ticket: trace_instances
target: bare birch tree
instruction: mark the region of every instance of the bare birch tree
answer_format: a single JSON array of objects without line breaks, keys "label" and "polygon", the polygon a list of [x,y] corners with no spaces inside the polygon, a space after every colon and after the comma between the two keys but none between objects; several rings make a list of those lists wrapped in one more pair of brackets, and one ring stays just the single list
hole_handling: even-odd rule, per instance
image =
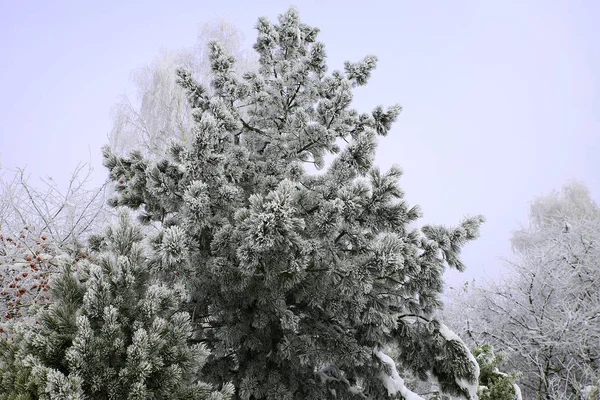
[{"label": "bare birch tree", "polygon": [[188,143],[191,127],[192,113],[183,90],[176,82],[176,69],[182,68],[193,73],[194,78],[203,85],[211,80],[211,72],[209,54],[209,42],[216,41],[238,60],[238,74],[242,75],[258,65],[256,58],[242,48],[242,35],[232,24],[224,20],[203,24],[196,45],[193,49],[174,51],[165,51],[152,63],[133,72],[133,82],[138,91],[134,100],[125,95],[113,110],[114,125],[109,137],[109,145],[112,151],[118,154],[125,154],[134,149],[139,150],[151,158],[162,157],[172,140],[184,144]]}]

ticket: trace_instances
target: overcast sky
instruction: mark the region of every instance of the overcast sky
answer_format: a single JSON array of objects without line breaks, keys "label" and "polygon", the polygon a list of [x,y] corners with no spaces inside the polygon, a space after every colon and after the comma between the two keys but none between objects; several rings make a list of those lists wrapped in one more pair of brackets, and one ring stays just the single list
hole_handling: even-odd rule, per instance
[{"label": "overcast sky", "polygon": [[[405,110],[389,136],[381,141],[377,160],[382,169],[398,163],[405,172],[401,184],[410,203],[422,205],[426,222],[452,225],[466,215],[484,214],[487,219],[481,238],[463,251],[468,272],[448,276],[452,282],[498,275],[499,257],[510,256],[509,232],[526,222],[528,203],[536,196],[543,195],[573,179],[585,182],[597,203],[600,193],[600,39],[600,2],[591,0],[489,1],[320,1],[295,1],[303,22],[321,28],[320,40],[326,44],[330,70],[341,68],[345,60],[357,61],[367,54],[377,54],[380,62],[368,86],[358,89],[354,106],[365,112],[377,105],[401,104]],[[95,168],[95,180],[98,185],[106,179],[99,150],[111,128],[110,110],[131,85],[130,72],[151,62],[163,48],[172,50],[194,46],[201,23],[220,17],[230,21],[244,33],[248,48],[254,42],[256,18],[264,15],[274,20],[292,4],[281,1],[20,1],[0,0],[0,161],[5,169],[25,165],[32,176],[51,176],[62,182],[80,161],[90,161]]]}]

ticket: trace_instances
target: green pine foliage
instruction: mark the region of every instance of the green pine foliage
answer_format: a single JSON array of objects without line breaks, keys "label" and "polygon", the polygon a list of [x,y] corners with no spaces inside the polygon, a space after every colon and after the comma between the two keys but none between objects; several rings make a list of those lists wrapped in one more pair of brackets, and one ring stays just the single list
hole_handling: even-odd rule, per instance
[{"label": "green pine foliage", "polygon": [[200,344],[190,345],[192,326],[189,314],[180,310],[185,293],[182,288],[157,279],[158,274],[149,264],[140,227],[132,223],[127,214],[122,213],[118,226],[109,229],[103,239],[95,262],[76,263],[66,258],[61,259],[61,271],[53,280],[51,286],[51,304],[36,315],[36,323],[30,325],[20,322],[7,326],[11,335],[3,338],[0,351],[0,399],[200,399],[227,400],[233,393],[233,387],[225,384],[221,392],[215,392],[210,385],[199,381],[199,372],[209,355],[206,347]]},{"label": "green pine foliage", "polygon": [[516,394],[521,391],[516,385],[517,374],[513,372],[509,374],[503,373],[497,367],[502,364],[504,358],[502,354],[496,354],[491,346],[486,344],[475,348],[473,354],[477,361],[480,367],[479,388],[478,394],[480,400],[511,400],[520,399]]},{"label": "green pine foliage", "polygon": [[[398,183],[402,171],[397,166],[382,172],[374,164],[378,136],[386,136],[401,110],[399,106],[379,107],[366,114],[350,108],[355,88],[366,84],[376,65],[376,57],[368,56],[328,75],[324,45],[317,41],[318,30],[300,22],[297,12],[292,8],[274,24],[262,17],[257,24],[258,38],[254,46],[259,56],[260,69],[238,79],[235,60],[216,43],[211,43],[212,87],[201,87],[189,72],[178,70],[179,83],[186,89],[195,122],[189,145],[172,144],[169,156],[155,163],[138,152],[122,158],[105,149],[105,163],[119,193],[110,204],[135,209],[142,221],[160,228],[153,240],[153,265],[167,281],[183,282],[191,294],[186,302],[194,332],[193,341],[205,343],[211,352],[203,371],[212,383],[234,382],[236,399],[270,399],[385,398],[389,394],[412,398],[380,350],[393,343],[400,351],[397,364],[424,379],[436,379],[445,393],[475,398],[479,368],[466,346],[432,315],[440,306],[444,266],[465,269],[458,256],[463,245],[477,237],[482,217],[468,218],[455,228],[428,225],[420,229],[409,228],[420,216],[419,208],[407,204]],[[320,171],[312,173],[305,167],[313,166]]]}]

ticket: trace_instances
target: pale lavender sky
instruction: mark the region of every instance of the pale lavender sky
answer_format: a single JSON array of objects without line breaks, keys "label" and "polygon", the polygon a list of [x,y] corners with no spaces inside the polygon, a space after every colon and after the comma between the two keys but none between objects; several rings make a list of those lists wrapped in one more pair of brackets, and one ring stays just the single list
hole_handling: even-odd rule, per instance
[{"label": "pale lavender sky", "polygon": [[[575,178],[588,185],[596,202],[600,193],[600,100],[599,96],[600,42],[600,1],[531,1],[318,1],[295,1],[304,22],[321,28],[320,40],[326,44],[330,70],[342,67],[343,60],[357,60],[370,53],[379,56],[379,64],[368,86],[357,91],[355,107],[366,112],[376,105],[400,103],[405,110],[389,136],[381,141],[377,161],[383,169],[396,162],[406,171],[401,183],[409,202],[421,204],[427,222],[454,225],[463,215],[480,213],[488,217],[481,238],[463,251],[469,272],[449,275],[452,282],[497,275],[498,257],[510,255],[509,232],[526,222],[528,202]],[[263,15],[273,20],[293,3],[278,1],[14,1],[0,0],[0,161],[5,169],[25,165],[33,176],[50,176],[64,181],[79,161],[92,161],[98,184],[106,178],[99,150],[111,128],[110,109],[130,86],[130,72],[152,61],[162,49],[177,49],[194,45],[200,24],[215,18],[228,19],[244,33],[248,47],[254,42],[256,18]]]}]

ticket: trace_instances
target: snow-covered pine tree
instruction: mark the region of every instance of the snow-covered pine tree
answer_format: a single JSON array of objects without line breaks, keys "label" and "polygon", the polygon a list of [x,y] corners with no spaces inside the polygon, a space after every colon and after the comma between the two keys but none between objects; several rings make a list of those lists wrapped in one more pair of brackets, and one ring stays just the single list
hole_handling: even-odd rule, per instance
[{"label": "snow-covered pine tree", "polygon": [[36,323],[31,325],[19,322],[8,326],[10,337],[6,336],[0,343],[0,399],[199,399],[226,400],[232,397],[233,387],[228,383],[218,393],[210,385],[199,381],[199,372],[208,355],[205,345],[189,343],[192,327],[189,314],[181,311],[182,300],[185,296],[182,288],[157,279],[159,274],[148,265],[140,228],[131,222],[127,214],[123,213],[117,226],[108,230],[102,241],[102,248],[96,262],[85,261],[77,263],[65,258],[61,260],[61,271],[52,282],[51,305],[38,313]]},{"label": "snow-covered pine tree", "polygon": [[[437,380],[443,392],[476,399],[478,365],[464,344],[432,315],[440,306],[444,265],[463,270],[458,254],[464,243],[477,237],[482,217],[469,218],[453,229],[437,226],[409,229],[420,213],[417,207],[408,207],[397,183],[402,171],[397,166],[384,173],[374,166],[377,135],[387,135],[401,108],[397,106],[361,114],[350,107],[354,87],[365,85],[377,61],[372,55],[357,63],[346,62],[344,70],[326,74],[324,45],[316,40],[318,30],[301,22],[293,7],[274,24],[262,17],[257,24],[258,36],[254,49],[259,53],[259,70],[237,79],[234,60],[216,43],[210,43],[213,79],[210,91],[195,82],[187,71],[178,71],[179,82],[187,91],[195,121],[190,146],[173,145],[168,158],[154,163],[137,152],[122,158],[105,149],[105,163],[119,191],[112,205],[127,206],[140,212],[141,220],[161,227],[154,241],[156,265],[177,271],[192,293],[188,303],[195,330],[195,341],[206,343],[212,353],[204,369],[214,382],[233,381],[237,399],[316,399],[385,398],[390,395],[410,399],[420,398],[406,388],[395,364],[384,352],[391,342],[401,351],[397,363],[423,379]],[[323,170],[319,173],[309,173],[304,167],[309,164]],[[336,155],[326,166],[324,156]]]}]

